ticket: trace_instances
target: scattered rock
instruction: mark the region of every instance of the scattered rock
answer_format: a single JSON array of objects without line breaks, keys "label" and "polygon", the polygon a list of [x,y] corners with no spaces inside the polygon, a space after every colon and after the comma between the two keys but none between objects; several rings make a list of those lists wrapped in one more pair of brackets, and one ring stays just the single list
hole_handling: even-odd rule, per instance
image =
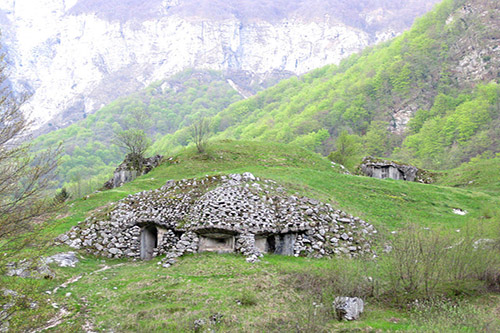
[{"label": "scattered rock", "polygon": [[358,320],[364,308],[364,304],[363,300],[357,297],[351,298],[353,297],[336,297],[333,304],[336,313],[339,320]]},{"label": "scattered rock", "polygon": [[19,295],[16,291],[8,289],[4,289],[6,288],[2,289],[2,292],[3,296],[10,297],[8,296],[13,297],[17,297]]},{"label": "scattered rock", "polygon": [[110,189],[122,186],[124,184],[133,180],[139,176],[149,173],[152,169],[156,167],[162,162],[163,156],[159,155],[154,156],[147,158],[145,158],[141,161],[142,171],[138,171],[134,168],[131,155],[129,153],[123,162],[115,169],[113,177],[105,183],[103,187],[106,189]]},{"label": "scattered rock", "polygon": [[59,253],[55,255],[49,257],[45,259],[45,263],[49,264],[51,263],[55,263],[60,267],[75,267],[79,260],[76,256],[76,252],[67,252],[63,253]]},{"label": "scattered rock", "polygon": [[24,259],[18,262],[12,262],[7,264],[7,276],[17,276],[25,278],[32,278],[39,279],[43,278],[47,279],[51,279],[55,277],[55,274],[42,259],[35,263],[33,261]]},{"label": "scattered rock", "polygon": [[453,208],[453,213],[459,215],[463,216],[469,213],[465,210],[459,209],[460,208],[455,208],[454,210]]}]

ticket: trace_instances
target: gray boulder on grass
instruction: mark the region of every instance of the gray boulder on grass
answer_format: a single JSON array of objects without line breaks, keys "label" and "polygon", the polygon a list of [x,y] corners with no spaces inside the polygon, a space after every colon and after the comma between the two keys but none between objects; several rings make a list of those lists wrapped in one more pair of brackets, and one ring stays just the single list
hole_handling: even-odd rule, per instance
[{"label": "gray boulder on grass", "polygon": [[340,320],[355,320],[359,319],[360,314],[362,313],[364,308],[364,304],[363,300],[357,297],[351,298],[353,297],[336,297],[333,303],[335,310],[337,315]]}]

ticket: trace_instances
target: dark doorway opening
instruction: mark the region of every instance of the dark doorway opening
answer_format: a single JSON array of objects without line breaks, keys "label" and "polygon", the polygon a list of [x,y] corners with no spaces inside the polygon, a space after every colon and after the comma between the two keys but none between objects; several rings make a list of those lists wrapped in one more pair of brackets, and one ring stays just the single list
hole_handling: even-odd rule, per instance
[{"label": "dark doorway opening", "polygon": [[149,260],[153,258],[154,250],[157,248],[158,234],[157,228],[153,225],[147,225],[142,228],[141,233],[141,239],[140,256],[141,260]]},{"label": "dark doorway opening", "polygon": [[262,252],[278,254],[283,255],[294,255],[294,246],[297,235],[292,233],[288,234],[284,234],[272,235],[268,236],[265,240],[265,244],[259,242],[256,238],[256,245]]},{"label": "dark doorway opening", "polygon": [[274,253],[275,251],[275,236],[273,235],[267,238],[267,247],[266,252],[269,253]]}]

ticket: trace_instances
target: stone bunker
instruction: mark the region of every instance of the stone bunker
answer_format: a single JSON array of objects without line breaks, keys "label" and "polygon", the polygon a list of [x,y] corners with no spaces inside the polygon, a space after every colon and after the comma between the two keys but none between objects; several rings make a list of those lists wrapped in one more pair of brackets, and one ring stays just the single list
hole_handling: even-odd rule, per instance
[{"label": "stone bunker", "polygon": [[384,179],[388,178],[397,180],[401,180],[424,183],[432,183],[434,180],[434,175],[430,172],[411,165],[396,162],[388,160],[379,159],[371,157],[365,157],[360,165],[358,169],[358,173],[363,175],[380,179]]},{"label": "stone bunker", "polygon": [[93,254],[116,258],[125,257],[149,260],[159,255],[165,255],[164,266],[168,266],[183,254],[199,252],[240,253],[248,257],[248,261],[254,261],[264,253],[271,253],[285,255],[319,257],[335,255],[345,255],[354,257],[371,252],[370,237],[377,231],[369,223],[338,210],[329,205],[310,198],[288,195],[285,189],[272,180],[260,179],[248,173],[223,176],[209,176],[199,179],[169,181],[160,189],[141,192],[127,197],[112,205],[105,207],[57,238],[58,242],[64,243],[78,249],[84,249]]}]

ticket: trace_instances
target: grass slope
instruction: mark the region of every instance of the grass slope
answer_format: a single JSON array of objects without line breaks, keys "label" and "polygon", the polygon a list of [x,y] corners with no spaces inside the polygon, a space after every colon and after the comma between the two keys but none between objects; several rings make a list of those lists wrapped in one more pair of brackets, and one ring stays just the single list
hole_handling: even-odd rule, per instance
[{"label": "grass slope", "polygon": [[[499,328],[498,317],[492,309],[500,309],[498,296],[488,294],[467,298],[456,311],[440,310],[437,321],[428,319],[428,315],[389,306],[372,298],[361,321],[350,323],[335,321],[329,306],[338,290],[329,288],[339,283],[346,288],[341,292],[355,294],[368,291],[357,288],[376,288],[366,284],[366,275],[380,274],[376,262],[300,258],[266,255],[261,263],[248,265],[242,256],[232,255],[198,254],[181,258],[179,263],[168,269],[159,268],[157,259],[147,262],[104,259],[85,255],[77,268],[54,268],[57,274],[55,280],[33,280],[0,276],[1,285],[24,294],[25,307],[20,307],[10,321],[13,330],[47,326],[51,318],[61,317],[61,323],[53,329],[59,332],[78,331],[84,328],[121,332],[144,331],[194,331],[198,322],[201,328],[222,331],[328,331],[345,329],[426,330],[441,327],[443,331],[474,331],[486,323]],[[295,146],[265,142],[224,141],[210,142],[206,154],[198,154],[194,148],[187,148],[150,173],[117,189],[96,193],[68,204],[66,217],[50,223],[43,231],[48,239],[68,230],[92,211],[129,194],[162,186],[166,180],[199,177],[206,174],[231,173],[249,171],[260,177],[272,178],[285,185],[289,192],[321,199],[373,223],[386,236],[388,230],[403,228],[409,222],[438,229],[463,228],[468,224],[486,223],[484,211],[499,204],[498,197],[472,190],[346,175],[333,168],[330,162],[320,155]],[[43,294],[76,277],[81,278],[49,295]],[[461,216],[452,213],[452,207],[469,210],[469,215]],[[67,249],[51,247],[45,254],[59,252]],[[28,303],[37,301],[37,311],[29,310]]]},{"label": "grass slope", "polygon": [[[333,206],[365,219],[378,227],[393,229],[409,223],[417,223],[427,227],[436,226],[448,228],[460,228],[468,221],[482,218],[494,207],[500,205],[500,200],[496,197],[471,189],[462,189],[389,180],[385,180],[341,174],[326,158],[296,146],[277,143],[223,140],[210,143],[205,154],[198,154],[194,147],[187,148],[148,174],[119,188],[92,194],[83,199],[76,200],[67,207],[69,216],[53,224],[53,235],[64,232],[81,220],[92,210],[123,198],[129,194],[160,187],[169,179],[178,179],[200,177],[209,174],[252,172],[257,176],[274,179],[286,185],[291,192],[316,198],[331,203]],[[465,216],[456,215],[452,211],[456,207],[470,212]]]},{"label": "grass slope", "polygon": [[500,194],[500,157],[487,159],[475,158],[455,169],[443,173],[441,177],[438,178],[438,184],[446,186],[471,189],[497,196]]}]

